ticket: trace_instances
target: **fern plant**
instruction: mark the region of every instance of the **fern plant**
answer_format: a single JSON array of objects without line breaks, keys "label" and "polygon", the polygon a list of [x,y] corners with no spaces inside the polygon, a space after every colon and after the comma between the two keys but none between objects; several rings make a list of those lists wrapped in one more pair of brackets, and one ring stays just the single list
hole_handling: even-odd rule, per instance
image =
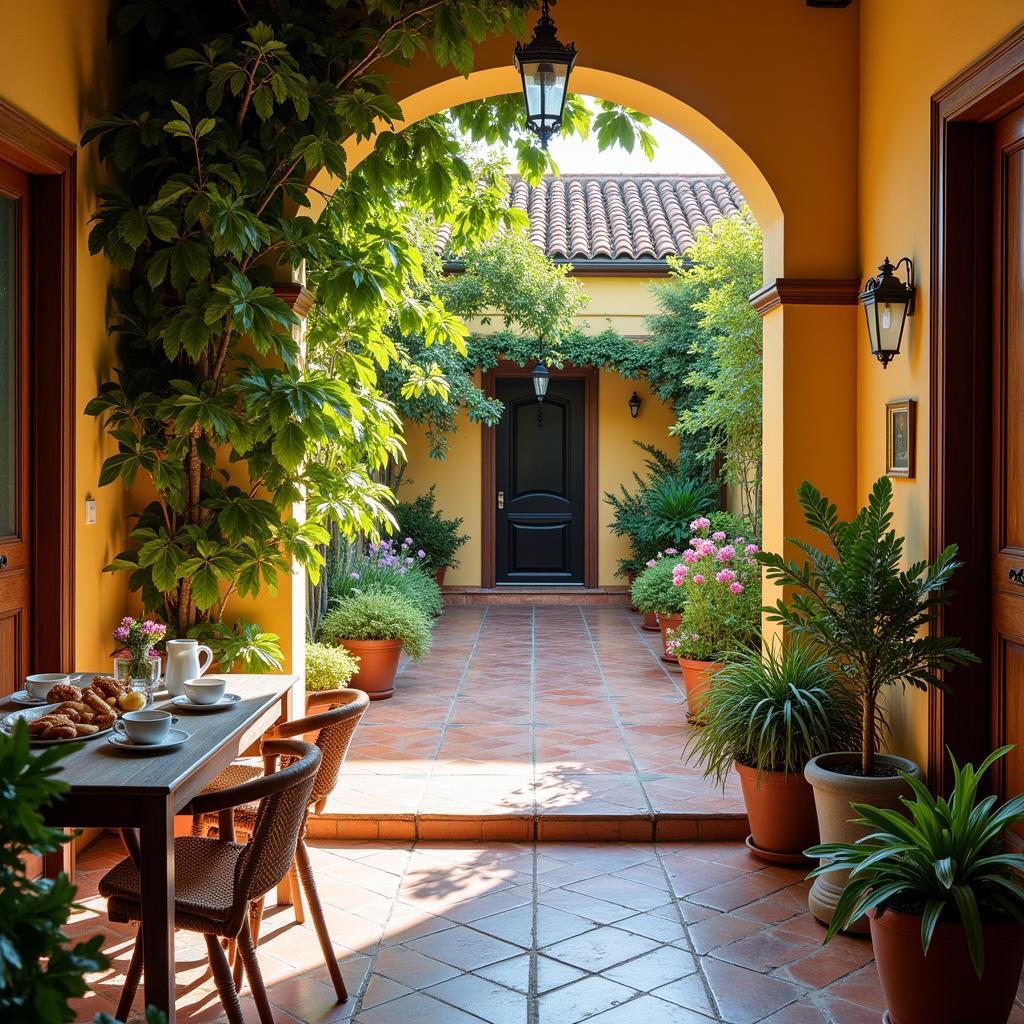
[{"label": "fern plant", "polygon": [[892,481],[886,476],[876,481],[867,503],[849,523],[840,519],[835,506],[806,480],[797,491],[807,525],[827,541],[827,551],[791,537],[790,542],[808,556],[801,566],[777,553],[758,553],[755,557],[765,566],[767,579],[791,590],[789,603],[781,599],[764,609],[769,620],[821,647],[831,658],[834,670],[855,690],[861,701],[861,773],[867,777],[875,773],[878,697],[888,685],[947,688],[939,673],[979,659],[960,645],[959,638],[933,635],[926,631],[949,596],[944,590],[959,566],[956,544],[948,546],[931,566],[923,559],[903,570],[904,540],[891,527]]}]

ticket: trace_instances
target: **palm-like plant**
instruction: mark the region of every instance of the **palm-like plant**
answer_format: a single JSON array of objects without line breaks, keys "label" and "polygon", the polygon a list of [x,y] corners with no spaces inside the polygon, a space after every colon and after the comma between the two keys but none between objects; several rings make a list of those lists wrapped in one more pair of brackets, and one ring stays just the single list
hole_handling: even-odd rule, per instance
[{"label": "palm-like plant", "polygon": [[673,475],[664,477],[655,483],[646,494],[645,512],[640,525],[639,540],[642,548],[659,550],[669,547],[684,548],[690,539],[690,522],[715,509],[715,491],[711,484],[690,477],[678,471]]},{"label": "palm-like plant", "polygon": [[747,649],[731,654],[716,675],[705,701],[701,718],[703,727],[693,733],[688,748],[705,769],[705,776],[723,782],[734,761],[756,769],[759,776],[769,772],[800,773],[808,760],[830,750],[845,749],[857,736],[859,724],[859,703],[843,680],[832,671],[828,656],[807,644],[792,639],[786,643],[764,643],[762,650]]},{"label": "palm-like plant", "polygon": [[806,480],[797,492],[808,525],[828,540],[831,554],[799,540],[789,540],[809,558],[801,565],[769,552],[755,556],[766,568],[766,578],[792,590],[788,604],[783,599],[765,609],[769,620],[821,647],[831,658],[834,670],[852,686],[861,699],[861,772],[866,776],[873,775],[877,742],[877,710],[879,693],[887,686],[909,684],[924,691],[930,684],[946,690],[939,673],[979,659],[959,644],[959,638],[930,635],[927,631],[939,607],[949,599],[944,589],[959,566],[955,544],[946,548],[932,565],[920,560],[902,571],[904,541],[891,527],[892,484],[887,476],[876,481],[866,506],[848,523],[839,519],[836,506]]},{"label": "palm-like plant", "polygon": [[854,843],[821,844],[806,851],[807,856],[828,858],[811,873],[811,877],[834,871],[851,872],[826,935],[825,941],[872,909],[895,908],[921,914],[921,944],[926,956],[939,920],[959,920],[964,929],[972,966],[980,979],[984,970],[983,920],[994,916],[1012,919],[1024,926],[1024,855],[1002,852],[1002,832],[1024,820],[1024,795],[1019,795],[997,808],[994,794],[976,802],[980,779],[991,765],[1013,748],[1005,745],[988,756],[977,771],[970,763],[961,768],[951,754],[955,784],[948,800],[933,796],[920,780],[901,772],[915,799],[901,798],[910,815],[857,803],[851,805],[860,816],[857,822],[873,832]]}]

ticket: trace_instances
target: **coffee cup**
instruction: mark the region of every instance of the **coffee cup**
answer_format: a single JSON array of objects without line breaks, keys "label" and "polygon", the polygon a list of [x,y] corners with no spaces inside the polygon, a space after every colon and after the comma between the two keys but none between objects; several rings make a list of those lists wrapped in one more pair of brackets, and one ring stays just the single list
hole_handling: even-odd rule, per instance
[{"label": "coffee cup", "polygon": [[222,699],[226,690],[227,680],[219,677],[208,677],[204,676],[186,680],[184,684],[185,694],[191,703],[199,705],[213,705]]},{"label": "coffee cup", "polygon": [[38,700],[46,700],[51,689],[55,686],[70,683],[70,676],[65,673],[41,673],[26,676],[25,681],[25,688],[31,697]]},{"label": "coffee cup", "polygon": [[122,735],[132,742],[141,745],[150,745],[159,743],[165,739],[169,733],[172,717],[170,713],[160,710],[150,709],[124,713],[114,724],[114,734]]}]

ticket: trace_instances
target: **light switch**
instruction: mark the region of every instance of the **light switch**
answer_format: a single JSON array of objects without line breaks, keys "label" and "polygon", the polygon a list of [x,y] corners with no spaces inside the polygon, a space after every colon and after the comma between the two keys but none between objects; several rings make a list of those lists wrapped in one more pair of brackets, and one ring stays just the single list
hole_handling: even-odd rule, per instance
[{"label": "light switch", "polygon": [[97,504],[96,499],[91,498],[87,498],[85,502],[85,521],[87,525],[94,525],[97,521]]}]

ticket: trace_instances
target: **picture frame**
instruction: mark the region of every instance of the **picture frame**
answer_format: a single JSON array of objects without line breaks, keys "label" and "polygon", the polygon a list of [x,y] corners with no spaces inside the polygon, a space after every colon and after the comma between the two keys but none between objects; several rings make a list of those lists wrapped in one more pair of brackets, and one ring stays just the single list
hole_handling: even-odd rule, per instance
[{"label": "picture frame", "polygon": [[916,401],[911,399],[886,402],[886,475],[895,478],[911,479],[915,478],[916,448]]}]

